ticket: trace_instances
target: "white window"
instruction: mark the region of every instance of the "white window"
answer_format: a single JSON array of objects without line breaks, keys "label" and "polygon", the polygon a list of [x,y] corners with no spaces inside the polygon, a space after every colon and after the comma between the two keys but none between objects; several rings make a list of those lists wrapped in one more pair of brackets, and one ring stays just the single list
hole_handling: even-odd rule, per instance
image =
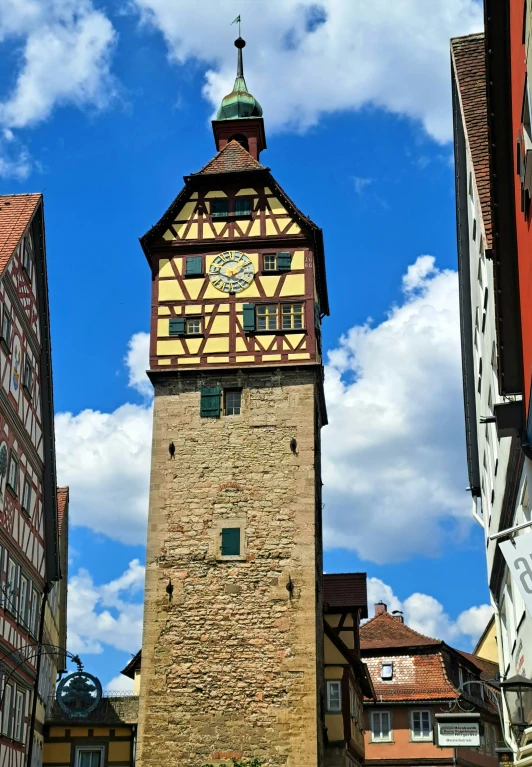
[{"label": "white window", "polygon": [[18,493],[18,482],[19,470],[18,461],[12,449],[11,453],[8,472],[8,478],[7,482],[11,489],[16,493]]},{"label": "white window", "polygon": [[26,618],[28,595],[28,582],[27,578],[21,575],[20,583],[19,604],[19,621],[24,624],[26,624]]},{"label": "white window", "polygon": [[392,735],[390,713],[386,711],[371,712],[371,738],[372,742],[392,742]]},{"label": "white window", "polygon": [[38,618],[39,596],[37,591],[33,587],[32,592],[32,597],[31,602],[30,613],[29,628],[31,633],[35,636],[37,635],[38,627]]},{"label": "white window", "polygon": [[5,687],[4,694],[2,716],[2,734],[3,734],[9,737],[11,728],[12,707],[13,697],[13,685],[7,684]]},{"label": "white window", "polygon": [[2,316],[2,322],[1,335],[2,339],[10,350],[11,347],[11,341],[12,321],[8,311],[4,305]]},{"label": "white window", "polygon": [[31,484],[29,479],[26,475],[24,482],[21,508],[30,515],[31,509],[31,497],[32,493],[31,488]]},{"label": "white window", "polygon": [[13,739],[20,742],[23,741],[24,729],[25,699],[25,693],[21,691],[17,690],[16,697],[16,701],[14,723]]},{"label": "white window", "polygon": [[381,667],[381,678],[384,680],[391,680],[393,677],[393,662],[382,662]]},{"label": "white window", "polygon": [[32,366],[31,361],[28,356],[26,356],[24,362],[23,385],[27,391],[31,394],[32,386],[33,374],[33,370]]},{"label": "white window", "polygon": [[328,711],[341,711],[341,683],[338,681],[327,681],[327,707]]},{"label": "white window", "polygon": [[23,244],[22,261],[23,267],[29,277],[31,273],[31,267],[33,251],[33,245],[31,235],[29,232],[24,238]]},{"label": "white window", "polygon": [[17,607],[16,602],[17,602],[18,568],[16,562],[10,558],[8,561],[7,576],[6,599],[6,607],[14,614],[16,614]]},{"label": "white window", "polygon": [[419,711],[412,711],[411,718],[411,730],[412,740],[432,740],[432,736],[431,715],[429,710],[421,710]]},{"label": "white window", "polygon": [[103,763],[104,747],[78,747],[76,750],[76,758],[75,767],[100,767]]}]

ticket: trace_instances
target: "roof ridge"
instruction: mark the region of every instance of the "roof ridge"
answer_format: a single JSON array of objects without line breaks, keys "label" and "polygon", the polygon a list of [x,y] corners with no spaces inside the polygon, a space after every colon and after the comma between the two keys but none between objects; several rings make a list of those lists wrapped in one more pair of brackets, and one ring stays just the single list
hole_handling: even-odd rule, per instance
[{"label": "roof ridge", "polygon": [[[383,612],[375,616],[360,627],[360,638],[363,643],[367,642],[367,646],[362,646],[362,650],[382,649],[413,646],[427,646],[442,645],[442,640],[422,634],[387,612]],[[366,631],[368,625],[371,625],[371,629],[375,629],[376,623],[383,623],[387,621],[388,625],[384,631],[382,637],[372,635],[372,631]],[[366,640],[365,634],[369,634]],[[389,631],[388,627],[394,629]],[[412,640],[412,645],[408,644]]]},{"label": "roof ridge", "polygon": [[232,139],[207,163],[198,171],[190,175],[197,176],[207,172],[210,166],[215,166],[225,153],[231,152],[235,152],[239,154],[243,154],[243,158],[247,164],[252,169],[263,170],[267,169],[247,151],[236,139]]}]

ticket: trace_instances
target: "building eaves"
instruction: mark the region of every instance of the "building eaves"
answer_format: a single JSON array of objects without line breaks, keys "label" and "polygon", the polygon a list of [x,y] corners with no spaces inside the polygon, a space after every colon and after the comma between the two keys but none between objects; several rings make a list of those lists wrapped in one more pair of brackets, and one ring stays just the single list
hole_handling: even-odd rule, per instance
[{"label": "building eaves", "polygon": [[0,195],[0,275],[2,274],[14,251],[30,222],[42,197],[42,194],[16,194],[12,195]]}]

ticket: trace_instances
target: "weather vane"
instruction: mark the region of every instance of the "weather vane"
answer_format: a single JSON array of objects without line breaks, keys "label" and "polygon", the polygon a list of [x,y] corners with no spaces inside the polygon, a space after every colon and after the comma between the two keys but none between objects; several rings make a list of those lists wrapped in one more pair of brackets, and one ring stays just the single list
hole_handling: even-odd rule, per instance
[{"label": "weather vane", "polygon": [[242,16],[238,15],[231,24],[232,24],[238,23],[238,32],[239,38],[241,35],[240,25],[241,23],[241,17]]}]

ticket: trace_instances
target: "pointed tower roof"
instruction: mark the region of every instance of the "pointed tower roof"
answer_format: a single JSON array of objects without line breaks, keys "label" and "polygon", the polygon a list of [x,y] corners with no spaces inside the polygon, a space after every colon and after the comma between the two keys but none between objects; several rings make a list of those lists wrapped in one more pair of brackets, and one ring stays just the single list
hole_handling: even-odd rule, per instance
[{"label": "pointed tower roof", "polygon": [[232,92],[227,95],[223,98],[217,114],[217,120],[227,120],[262,117],[263,111],[261,106],[248,90],[243,71],[243,56],[242,51],[246,44],[242,38],[238,37],[234,43],[238,50],[237,73]]}]

